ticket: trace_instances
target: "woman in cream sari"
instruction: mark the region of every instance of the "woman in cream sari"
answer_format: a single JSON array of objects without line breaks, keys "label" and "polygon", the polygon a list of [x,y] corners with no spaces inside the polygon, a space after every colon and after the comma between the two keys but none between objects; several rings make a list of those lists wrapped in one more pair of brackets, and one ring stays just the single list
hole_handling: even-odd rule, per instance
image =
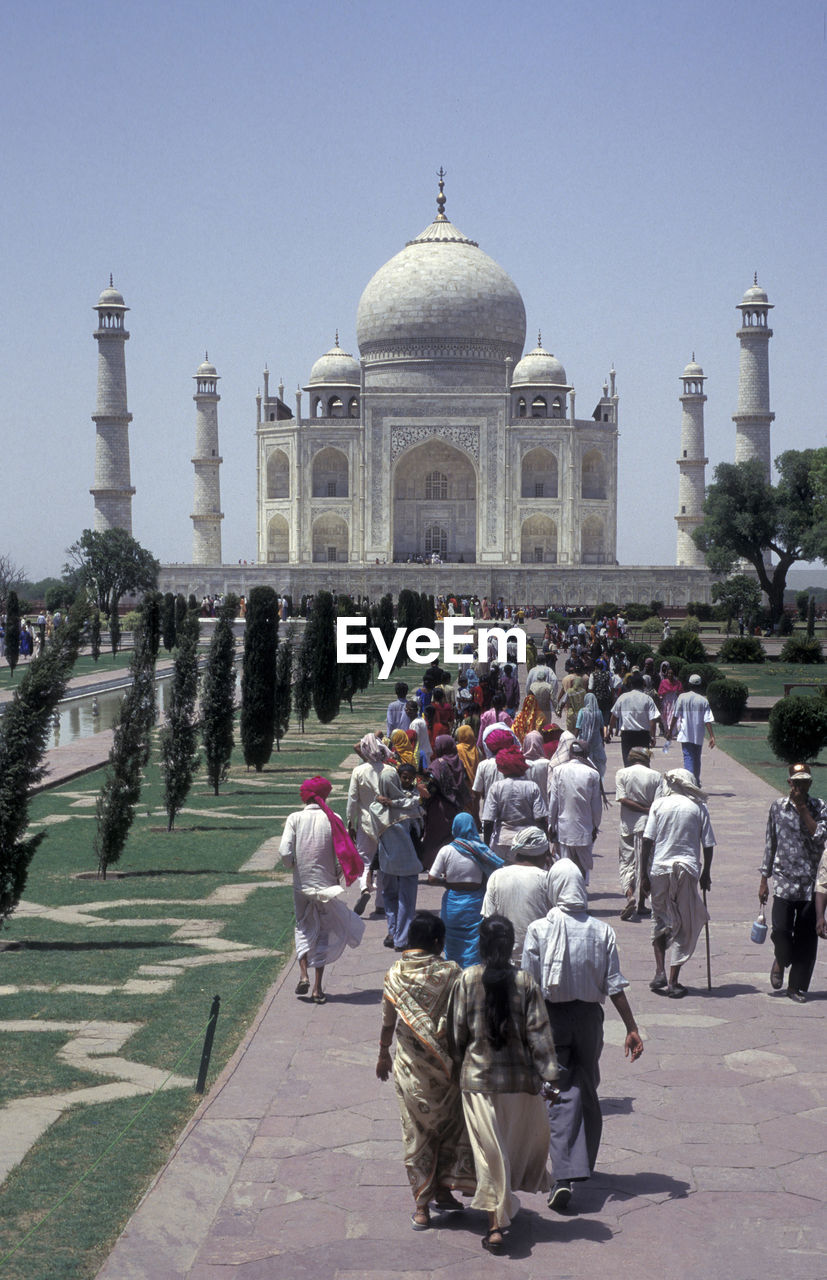
[{"label": "woman in cream sari", "polygon": [[[424,1230],[431,1226],[429,1204],[434,1201],[439,1212],[460,1211],[464,1205],[451,1194],[455,1189],[472,1195],[476,1187],[473,1158],[464,1120],[461,1098],[441,1028],[451,990],[462,972],[457,964],[441,957],[446,929],[439,917],[422,911],[410,922],[409,947],[387,973],[384,984],[379,1055],[376,1068],[378,1078],[386,1081],[392,1069],[400,1111],[406,1168],[416,1206],[410,1220],[414,1230]],[[391,1066],[390,1045],[396,1030],[396,1053]]]}]

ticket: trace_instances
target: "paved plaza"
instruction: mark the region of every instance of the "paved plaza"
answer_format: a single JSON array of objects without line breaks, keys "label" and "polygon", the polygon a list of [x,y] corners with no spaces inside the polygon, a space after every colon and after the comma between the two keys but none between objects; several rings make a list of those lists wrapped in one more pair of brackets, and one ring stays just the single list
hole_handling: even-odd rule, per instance
[{"label": "paved plaza", "polygon": [[[576,1187],[572,1213],[560,1217],[547,1209],[544,1196],[525,1195],[509,1236],[509,1258],[490,1258],[480,1247],[486,1215],[472,1210],[435,1219],[432,1231],[413,1233],[394,1088],[375,1079],[382,981],[391,956],[382,946],[383,920],[368,918],[362,947],[348,952],[327,974],[328,1003],[320,1008],[294,994],[298,966],[289,963],[269,993],[248,1036],[208,1095],[99,1274],[101,1280],[351,1280],[373,1276],[408,1280],[505,1272],[516,1280],[562,1277],[590,1280],[602,1271],[639,1280],[687,1280],[709,1276],[740,1280],[760,1274],[807,1280],[824,1272],[827,1239],[824,1209],[827,1174],[826,953],[822,947],[809,1002],[801,1007],[768,989],[771,946],[750,943],[749,926],[757,911],[758,872],[771,789],[721,751],[704,751],[704,781],[718,843],[710,890],[712,991],[707,990],[704,943],[681,975],[692,991],[683,1002],[668,1001],[648,990],[653,968],[648,921],[621,923],[616,850],[617,808],[606,813],[590,893],[592,910],[616,926],[630,996],[647,1048],[635,1066],[622,1057],[622,1024],[609,1005],[602,1068],[603,1142],[594,1178]],[[681,763],[675,746],[652,760],[660,769]],[[420,906],[438,909],[439,890],[421,887]],[[609,787],[619,763],[619,748],[611,745],[606,780]]]}]

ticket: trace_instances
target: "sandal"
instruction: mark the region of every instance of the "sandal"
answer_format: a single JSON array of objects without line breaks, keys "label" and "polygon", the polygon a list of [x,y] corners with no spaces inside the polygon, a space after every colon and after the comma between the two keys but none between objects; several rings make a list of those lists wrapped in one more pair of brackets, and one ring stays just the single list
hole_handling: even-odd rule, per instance
[{"label": "sandal", "polygon": [[[500,1254],[504,1252],[505,1247],[505,1243],[503,1235],[503,1229],[496,1227],[490,1229],[482,1238],[481,1242],[483,1249],[493,1254]],[[491,1238],[498,1237],[498,1239]]]},{"label": "sandal", "polygon": [[295,990],[295,995],[304,995],[308,993],[310,986],[309,979],[301,978],[297,984]]},{"label": "sandal", "polygon": [[414,1231],[423,1231],[429,1229],[431,1224],[428,1208],[426,1207],[421,1209],[417,1209],[411,1216],[411,1226]]},{"label": "sandal", "polygon": [[326,1003],[327,999],[326,995],[322,992],[316,993],[314,992],[311,997],[312,1002],[318,1005],[322,1005]]}]

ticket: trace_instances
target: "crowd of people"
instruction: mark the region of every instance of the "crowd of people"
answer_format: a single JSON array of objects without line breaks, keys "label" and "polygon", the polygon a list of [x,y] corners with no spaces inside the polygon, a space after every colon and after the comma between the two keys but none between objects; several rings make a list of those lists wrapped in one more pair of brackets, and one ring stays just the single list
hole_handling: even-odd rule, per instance
[{"label": "crowd of people", "polygon": [[[18,661],[25,661],[39,656],[54,639],[62,623],[62,615],[59,609],[53,611],[42,609],[33,617],[23,616],[20,621],[19,648]],[[0,616],[0,659],[6,658],[6,616]]]},{"label": "crowd of people", "polygon": [[[680,973],[694,952],[705,924],[715,838],[700,778],[703,737],[715,746],[713,717],[696,676],[683,687],[666,663],[634,668],[624,658],[621,636],[564,635],[549,625],[538,658],[520,689],[516,664],[472,651],[452,680],[434,661],[414,691],[400,680],[383,724],[358,742],[343,822],[324,804],[332,785],[319,777],[302,784],[303,810],[288,817],[280,851],[294,871],[299,994],[324,1004],[323,971],[348,947],[360,944],[367,905],[385,924],[384,946],[395,954],[384,984],[377,1076],[395,1080],[415,1230],[428,1230],[434,1214],[459,1213],[464,1197],[489,1216],[483,1248],[502,1253],[521,1191],[546,1192],[551,1210],[566,1212],[576,1183],[588,1179],[597,1161],[602,1121],[597,1093],[605,1000],[610,999],[625,1026],[625,1053],[634,1063],[644,1051],[620,966],[615,929],[589,913],[588,889],[594,846],[607,812],[605,745],[617,733],[623,758],[615,779],[621,919],[651,918],[652,992],[674,1000],[689,994]],[[780,989],[789,970],[788,994],[796,1003],[806,1000],[819,933],[827,937],[827,804],[810,796],[810,769],[799,764],[790,771],[790,795],[771,808],[759,895],[766,902],[774,878],[772,988]],[[653,768],[657,739],[680,742],[684,767]],[[417,909],[422,880],[443,890],[439,915]],[[344,883],[359,885],[352,910],[344,904]]]}]

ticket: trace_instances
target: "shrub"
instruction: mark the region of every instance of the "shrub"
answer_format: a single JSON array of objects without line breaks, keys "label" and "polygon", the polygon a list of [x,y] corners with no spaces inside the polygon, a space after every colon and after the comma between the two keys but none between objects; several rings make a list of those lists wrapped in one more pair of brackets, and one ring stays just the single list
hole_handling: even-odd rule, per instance
[{"label": "shrub", "polygon": [[140,610],[133,610],[127,612],[121,621],[122,631],[135,632],[136,628],[140,625],[142,618]]},{"label": "shrub", "polygon": [[781,661],[790,663],[803,664],[819,664],[825,662],[821,644],[816,638],[793,636],[785,644],[781,653]]},{"label": "shrub", "polygon": [[827,700],[817,696],[788,696],[777,702],[770,712],[768,738],[771,749],[777,757],[789,763],[808,760],[817,756],[819,752],[827,743]]},{"label": "shrub", "polygon": [[782,636],[792,636],[794,629],[794,623],[793,618],[788,612],[783,612],[779,620],[778,627],[778,634]]},{"label": "shrub", "polygon": [[800,621],[806,621],[808,612],[810,597],[809,591],[805,590],[796,593],[795,599]]},{"label": "shrub", "polygon": [[[623,613],[627,621],[639,623],[648,618],[652,611],[648,605],[639,603],[629,602],[624,606]],[[658,619],[659,625],[659,630],[662,625]]]},{"label": "shrub", "polygon": [[604,617],[602,616],[612,617],[616,615],[618,611],[618,606],[615,602],[604,601],[597,605],[594,612],[594,617]]},{"label": "shrub", "polygon": [[726,674],[713,664],[706,662],[687,662],[678,658],[669,658],[674,674],[682,681],[684,688],[689,688],[689,677],[695,673],[701,676],[701,686],[704,690],[714,681],[721,681],[726,679]]},{"label": "shrub", "polygon": [[718,662],[732,664],[763,664],[765,660],[765,651],[759,638],[751,636],[731,637],[724,641],[718,655]]},{"label": "shrub", "polygon": [[651,646],[643,642],[635,642],[626,640],[622,642],[620,646],[626,655],[631,666],[638,666],[642,668],[646,658],[655,656]]},{"label": "shrub", "polygon": [[701,621],[710,621],[713,617],[713,606],[709,603],[698,601],[688,601],[686,607],[688,616],[693,616]]},{"label": "shrub", "polygon": [[691,614],[687,614],[684,621],[683,628],[684,631],[697,635],[699,634],[701,629],[699,618],[695,615]]},{"label": "shrub", "polygon": [[670,658],[675,657],[682,658],[685,662],[698,663],[705,663],[708,659],[708,655],[697,634],[685,628],[681,628],[672,632],[670,636],[660,643],[659,652],[662,656]]},{"label": "shrub", "polygon": [[659,617],[652,615],[644,619],[640,628],[642,634],[652,634],[661,635],[663,628],[663,623]]},{"label": "shrub", "polygon": [[713,680],[708,686],[706,692],[715,720],[723,724],[737,724],[741,717],[746,706],[749,692],[747,685],[735,680]]}]

